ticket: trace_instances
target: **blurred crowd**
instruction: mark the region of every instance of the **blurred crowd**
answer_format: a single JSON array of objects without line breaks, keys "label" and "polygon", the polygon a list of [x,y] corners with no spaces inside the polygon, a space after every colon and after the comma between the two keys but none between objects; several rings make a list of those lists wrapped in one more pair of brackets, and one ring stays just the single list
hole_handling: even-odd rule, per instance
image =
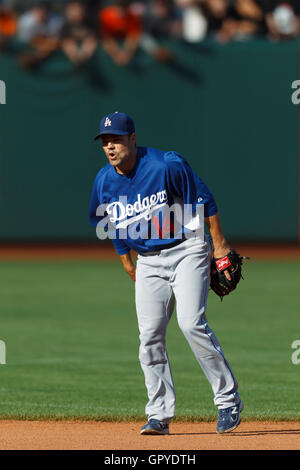
[{"label": "blurred crowd", "polygon": [[50,1],[0,0],[0,51],[9,50],[13,42],[18,42],[26,46],[19,59],[24,66],[32,66],[47,58],[59,48],[74,65],[81,66],[91,59],[100,45],[117,65],[122,66],[129,64],[140,47],[159,61],[172,60],[172,53],[165,44],[169,38],[197,45],[207,37],[226,45],[229,41],[245,40],[255,37],[263,37],[271,41],[285,41],[300,36],[300,0],[143,0],[95,0],[79,1],[57,0]]}]

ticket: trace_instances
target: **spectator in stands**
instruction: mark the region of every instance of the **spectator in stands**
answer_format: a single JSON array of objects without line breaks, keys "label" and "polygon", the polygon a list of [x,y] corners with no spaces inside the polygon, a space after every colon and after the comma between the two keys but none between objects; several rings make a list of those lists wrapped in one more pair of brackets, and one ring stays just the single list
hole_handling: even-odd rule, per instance
[{"label": "spectator in stands", "polygon": [[65,23],[62,30],[62,43],[61,45],[62,49],[72,63],[79,66],[84,64],[93,57],[98,46],[98,42],[95,30],[94,31],[93,26],[89,20],[87,11],[85,5],[77,1],[73,1],[66,6],[65,13]]},{"label": "spectator in stands", "polygon": [[226,42],[233,39],[246,39],[256,35],[262,35],[265,31],[264,14],[262,9],[259,4],[259,0],[234,0],[234,3],[228,7],[225,21],[223,23],[218,36],[221,41]]},{"label": "spectator in stands", "polygon": [[128,0],[115,0],[115,2],[110,6],[100,9],[98,19],[99,17],[99,30],[100,30],[102,46],[116,64],[120,66],[125,66],[131,62],[137,51],[142,33],[142,22],[140,16],[135,13],[130,7]]},{"label": "spectator in stands", "polygon": [[207,33],[208,26],[208,22],[204,12],[202,0],[175,0],[177,6],[181,14],[181,20],[182,38],[186,41],[190,43],[196,43],[202,40],[206,37]]},{"label": "spectator in stands", "polygon": [[178,18],[176,15],[176,10],[175,5],[168,0],[149,0],[143,12],[143,33],[140,40],[140,46],[143,49],[158,61],[166,63],[174,61],[174,55],[169,49],[169,48],[161,44],[161,41],[171,38],[180,38],[181,34],[181,26]]},{"label": "spectator in stands", "polygon": [[266,5],[266,21],[268,29],[268,37],[272,40],[282,40],[294,38],[300,34],[300,4],[299,0],[289,0],[281,1],[269,0]]},{"label": "spectator in stands", "polygon": [[18,56],[22,65],[29,66],[37,64],[49,57],[52,53],[61,48],[72,63],[81,66],[93,58],[100,42],[113,61],[121,67],[131,63],[139,47],[160,61],[174,63],[174,54],[170,51],[167,40],[172,39],[179,39],[196,44],[206,37],[212,36],[222,44],[232,40],[248,39],[258,35],[277,41],[295,38],[300,35],[300,0],[84,0],[30,0],[35,5],[28,8],[23,0],[0,0],[0,50],[9,47],[15,37],[27,46],[27,50]]},{"label": "spectator in stands", "polygon": [[217,38],[219,31],[220,31],[227,16],[228,6],[227,0],[203,0],[202,5],[203,10],[207,21],[207,35]]},{"label": "spectator in stands", "polygon": [[[234,0],[232,4],[228,4],[223,0],[206,0],[208,5],[213,14],[211,15],[216,31],[216,37],[220,42],[225,43],[231,40],[246,39],[256,35],[260,35],[264,33],[265,29],[264,15],[262,9],[259,4],[260,0]],[[215,8],[212,8],[213,4]]]},{"label": "spectator in stands", "polygon": [[258,35],[264,34],[265,30],[266,30],[263,10],[260,5],[261,0],[234,0],[231,4],[224,0],[204,0],[204,9],[208,24],[208,33],[214,35],[218,41],[225,43],[231,40],[243,39]]},{"label": "spectator in stands", "polygon": [[9,40],[16,34],[17,26],[17,22],[15,13],[7,6],[4,3],[3,6],[0,2],[0,50],[5,49],[8,44]]},{"label": "spectator in stands", "polygon": [[59,46],[60,42],[59,37],[63,22],[62,16],[52,13],[47,3],[40,3],[28,10],[19,17],[18,24],[17,36],[20,41],[29,45],[31,50],[22,53],[19,58],[21,64],[25,66],[32,66],[39,63],[49,57]]},{"label": "spectator in stands", "polygon": [[63,21],[62,17],[51,12],[49,4],[45,2],[38,3],[20,16],[18,22],[18,38],[22,41],[28,43],[41,39],[56,38],[59,36]]},{"label": "spectator in stands", "polygon": [[168,38],[173,38],[171,37],[179,38],[181,34],[181,30],[179,18],[176,14],[175,4],[167,0],[149,0],[145,13],[144,20],[144,26],[146,31],[153,37],[157,39]]}]

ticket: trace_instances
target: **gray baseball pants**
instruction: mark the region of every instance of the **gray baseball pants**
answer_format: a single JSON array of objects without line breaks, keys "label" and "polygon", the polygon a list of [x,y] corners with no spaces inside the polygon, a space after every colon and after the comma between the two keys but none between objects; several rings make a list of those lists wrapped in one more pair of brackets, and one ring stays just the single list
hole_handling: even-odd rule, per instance
[{"label": "gray baseball pants", "polygon": [[205,313],[210,282],[210,271],[211,249],[208,241],[193,237],[173,247],[144,255],[139,255],[137,260],[136,281],[136,304],[138,323],[140,334],[140,344],[139,357],[145,380],[149,400],[145,409],[148,420],[152,418],[168,422],[174,416],[175,408],[175,390],[166,348],[166,330],[176,302],[177,317],[179,326],[188,342],[196,358],[211,386],[214,394],[214,404],[221,409],[236,405],[240,401],[237,382],[214,333],[208,325]]}]

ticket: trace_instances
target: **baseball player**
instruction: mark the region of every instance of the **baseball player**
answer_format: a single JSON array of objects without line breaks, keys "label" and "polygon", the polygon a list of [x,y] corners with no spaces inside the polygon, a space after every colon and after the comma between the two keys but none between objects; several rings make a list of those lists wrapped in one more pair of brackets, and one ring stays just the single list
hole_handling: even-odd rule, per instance
[{"label": "baseball player", "polygon": [[[147,147],[137,147],[134,121],[127,114],[116,111],[101,118],[99,134],[94,139],[101,139],[102,147],[109,163],[97,173],[93,187],[90,205],[90,223],[95,226],[106,226],[125,270],[135,283],[135,297],[140,339],[139,359],[145,378],[148,400],[145,410],[148,420],[141,430],[141,434],[168,434],[170,421],[175,413],[175,391],[166,346],[166,330],[176,302],[177,319],[180,327],[213,390],[214,402],[219,411],[217,432],[222,433],[231,431],[239,425],[243,404],[238,392],[238,383],[215,335],[208,325],[206,315],[206,308],[210,279],[210,269],[212,257],[219,263],[220,271],[230,284],[235,268],[230,255],[231,251],[222,232],[216,202],[204,182],[197,176],[183,157],[174,151],[163,151]],[[212,246],[201,227],[203,218],[208,228],[212,242]],[[131,250],[138,253],[136,267],[132,260]],[[183,218],[181,208],[186,212]]]}]

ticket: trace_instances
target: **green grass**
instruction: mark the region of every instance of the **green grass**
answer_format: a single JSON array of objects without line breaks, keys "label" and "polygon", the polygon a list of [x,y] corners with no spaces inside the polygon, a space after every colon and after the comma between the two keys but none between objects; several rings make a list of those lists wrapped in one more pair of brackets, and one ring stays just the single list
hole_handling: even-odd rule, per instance
[{"label": "green grass", "polygon": [[[138,360],[138,332],[134,302],[134,285],[117,262],[43,262],[0,262],[0,289],[1,293],[0,338],[6,342],[8,364],[0,366],[0,418],[33,419],[79,419],[114,420],[144,419],[144,408],[147,400],[144,379]],[[291,361],[293,340],[300,339],[300,323],[299,262],[267,262],[249,261],[244,270],[245,280],[241,282],[237,290],[221,302],[212,291],[209,295],[207,316],[239,381],[240,392],[245,404],[244,419],[300,420],[299,394],[300,388],[300,365],[293,365]],[[176,420],[216,420],[217,411],[213,404],[212,391],[177,325],[176,315],[172,316],[167,335],[168,350],[177,394]]]}]

